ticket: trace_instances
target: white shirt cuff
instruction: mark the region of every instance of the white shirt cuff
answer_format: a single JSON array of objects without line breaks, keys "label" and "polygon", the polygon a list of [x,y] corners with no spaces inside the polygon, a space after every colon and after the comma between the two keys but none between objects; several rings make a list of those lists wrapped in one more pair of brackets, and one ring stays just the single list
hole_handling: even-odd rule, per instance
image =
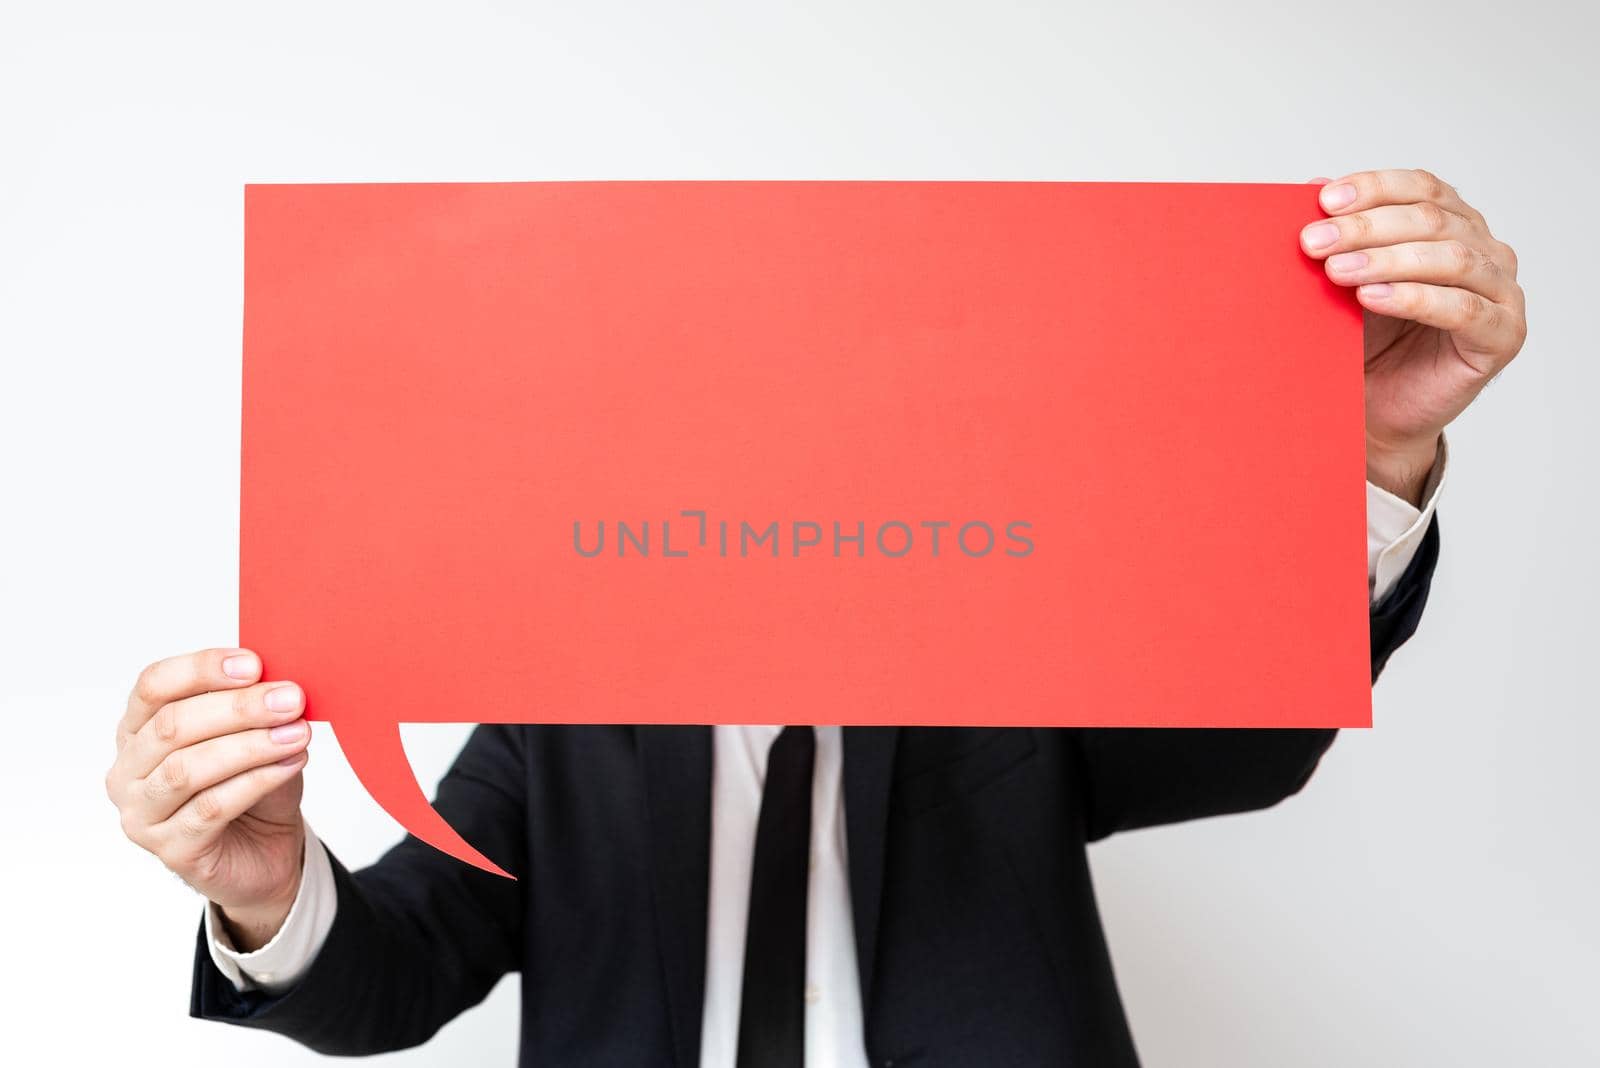
[{"label": "white shirt cuff", "polygon": [[309,968],[326,939],[334,919],[338,897],[327,851],[308,826],[306,830],[301,882],[294,902],[281,927],[271,940],[253,952],[236,951],[222,921],[219,906],[208,902],[205,912],[205,927],[212,961],[239,991],[258,989],[275,996],[286,992]]},{"label": "white shirt cuff", "polygon": [[1423,489],[1423,505],[1420,510],[1409,502],[1369,482],[1367,488],[1368,576],[1371,603],[1378,604],[1391,591],[1415,555],[1428,529],[1444,484],[1448,458],[1448,445],[1442,434],[1439,449],[1433,468]]}]

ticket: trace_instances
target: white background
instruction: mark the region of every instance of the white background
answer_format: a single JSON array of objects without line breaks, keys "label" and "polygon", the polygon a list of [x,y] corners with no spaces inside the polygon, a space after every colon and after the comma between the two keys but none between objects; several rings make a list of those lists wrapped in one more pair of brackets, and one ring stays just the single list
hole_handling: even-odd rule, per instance
[{"label": "white background", "polygon": [[[1344,734],[1305,793],[1272,812],[1126,836],[1093,851],[1102,902],[1138,1043],[1150,1066],[1600,1064],[1595,645],[1596,175],[1595,25],[1580,3],[1076,4],[873,2],[306,4],[11,3],[0,14],[0,709],[5,738],[1,986],[8,1062],[302,1064],[315,1058],[285,1040],[185,1018],[198,899],[122,838],[100,780],[112,756],[112,726],[136,671],[152,657],[234,640],[242,185],[247,178],[532,178],[1297,179],[1373,166],[1427,166],[1455,182],[1521,252],[1532,330],[1525,353],[1453,430],[1454,466],[1441,514],[1444,552],[1426,621],[1377,688],[1377,730]],[[399,833],[356,786],[329,735],[319,730],[308,775],[309,817],[347,862],[369,861]],[[408,1064],[513,1063],[518,989],[512,979],[425,1049],[391,1058]],[[424,781],[442,772],[466,728],[435,727],[407,734]]]}]

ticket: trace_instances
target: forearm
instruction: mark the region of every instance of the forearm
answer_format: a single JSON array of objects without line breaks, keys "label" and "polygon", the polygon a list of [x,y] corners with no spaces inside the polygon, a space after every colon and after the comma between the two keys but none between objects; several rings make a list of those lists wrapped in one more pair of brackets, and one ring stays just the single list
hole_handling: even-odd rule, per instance
[{"label": "forearm", "polygon": [[240,991],[257,989],[273,995],[287,992],[311,967],[327,938],[337,912],[337,897],[330,856],[309,826],[306,830],[297,891],[280,918],[263,922],[249,939],[241,939],[237,923],[215,904],[207,904],[204,929],[212,964]]},{"label": "forearm", "polygon": [[[480,1001],[505,972],[520,967],[523,884],[468,867],[408,836],[370,867],[352,874],[331,854],[325,854],[333,905],[324,940],[303,972],[287,983],[235,971],[243,981],[234,982],[203,927],[197,957],[191,1014],[279,1032],[321,1053],[360,1056],[418,1045],[464,1009]],[[479,728],[440,787],[435,804],[439,811],[505,869],[520,874],[525,865],[522,763],[519,751],[504,742],[516,728]],[[306,905],[317,885],[317,854],[311,853],[296,908]],[[275,937],[280,940],[299,930],[300,913],[293,914]],[[274,951],[271,943],[257,954]]]},{"label": "forearm", "polygon": [[[1087,837],[1094,840],[1118,831],[1267,807],[1297,792],[1307,781],[1337,733],[1331,729],[1218,729],[1118,728],[1076,730],[1074,737]],[[1396,649],[1411,637],[1419,624],[1438,556],[1439,538],[1434,508],[1443,477],[1444,453],[1431,479],[1431,494],[1423,511],[1397,500],[1388,503],[1398,511],[1378,518],[1369,552],[1369,642],[1373,682]]]}]

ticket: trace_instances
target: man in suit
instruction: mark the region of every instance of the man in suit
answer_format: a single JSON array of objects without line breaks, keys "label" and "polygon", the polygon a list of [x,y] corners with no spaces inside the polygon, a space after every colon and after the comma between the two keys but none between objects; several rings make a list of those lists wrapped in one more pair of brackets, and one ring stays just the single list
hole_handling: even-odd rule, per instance
[{"label": "man in suit", "polygon": [[[308,831],[298,808],[309,733],[298,686],[260,679],[260,659],[245,649],[215,649],[160,661],[142,672],[117,731],[118,755],[106,782],[127,833],[209,899],[196,950],[193,1014],[281,1032],[326,1053],[365,1054],[419,1044],[514,969],[523,977],[523,1064],[731,1066],[1137,1064],[1097,913],[1084,847],[1120,830],[1269,806],[1302,788],[1335,735],[1327,730],[480,726],[438,788],[437,809],[517,881],[507,881],[462,864],[408,837],[370,868],[352,874]],[[1520,349],[1526,330],[1514,255],[1451,187],[1424,171],[1373,171],[1326,183],[1320,198],[1328,217],[1308,222],[1299,240],[1365,306],[1372,678],[1418,625],[1439,549],[1433,507],[1445,464],[1442,430]]]}]

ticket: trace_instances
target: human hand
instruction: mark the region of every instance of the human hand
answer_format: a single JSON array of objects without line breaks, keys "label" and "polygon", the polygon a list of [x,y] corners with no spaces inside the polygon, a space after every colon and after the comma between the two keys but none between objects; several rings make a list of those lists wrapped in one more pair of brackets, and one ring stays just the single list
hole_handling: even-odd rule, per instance
[{"label": "human hand", "polygon": [[105,779],[107,794],[120,812],[124,832],[196,890],[221,907],[237,948],[248,951],[266,943],[282,924],[298,891],[305,833],[299,809],[310,728],[302,718],[304,693],[291,682],[258,682],[262,666],[256,654],[236,649],[210,649],[155,662],[139,675],[116,731],[117,756]]},{"label": "human hand", "polygon": [[1353,287],[1365,312],[1367,479],[1416,505],[1434,462],[1441,432],[1518,353],[1526,337],[1524,294],[1517,282],[1518,259],[1510,246],[1494,237],[1482,215],[1463,200],[1455,189],[1425,170],[1380,170],[1355,173],[1324,184],[1319,201],[1330,217],[1307,225],[1299,235],[1306,254],[1325,261],[1326,274],[1336,284]]}]

